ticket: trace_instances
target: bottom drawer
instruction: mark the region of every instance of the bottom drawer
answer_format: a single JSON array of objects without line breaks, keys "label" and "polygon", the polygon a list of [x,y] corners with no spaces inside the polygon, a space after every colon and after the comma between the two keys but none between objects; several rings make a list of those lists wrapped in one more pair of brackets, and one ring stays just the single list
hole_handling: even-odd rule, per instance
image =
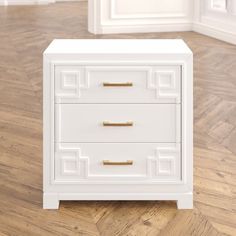
[{"label": "bottom drawer", "polygon": [[172,182],[177,182],[181,180],[181,145],[173,143],[121,143],[57,143],[55,149],[55,180],[61,182],[59,181],[77,182],[96,183],[100,181],[103,182],[118,181],[125,182],[129,181]]}]

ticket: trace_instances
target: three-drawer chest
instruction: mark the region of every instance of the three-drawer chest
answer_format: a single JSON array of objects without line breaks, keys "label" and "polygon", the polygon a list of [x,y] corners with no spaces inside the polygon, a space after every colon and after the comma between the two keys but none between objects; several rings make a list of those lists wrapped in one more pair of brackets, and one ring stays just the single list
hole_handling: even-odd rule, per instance
[{"label": "three-drawer chest", "polygon": [[165,40],[97,40],[54,40],[44,52],[43,109],[43,160],[44,190],[43,205],[45,209],[58,209],[60,200],[170,200],[177,201],[178,208],[187,209],[193,207],[193,153],[193,114],[192,67],[193,59],[192,52],[181,39]]}]

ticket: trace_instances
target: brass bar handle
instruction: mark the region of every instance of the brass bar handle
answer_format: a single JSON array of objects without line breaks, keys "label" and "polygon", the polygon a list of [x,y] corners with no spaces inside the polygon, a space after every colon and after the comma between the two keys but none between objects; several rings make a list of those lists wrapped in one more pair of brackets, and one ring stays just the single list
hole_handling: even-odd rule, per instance
[{"label": "brass bar handle", "polygon": [[132,82],[120,83],[116,83],[104,82],[103,85],[103,87],[132,87],[133,85],[133,83]]},{"label": "brass bar handle", "polygon": [[104,121],[103,124],[103,126],[108,127],[129,127],[133,126],[133,122],[131,121],[126,122],[122,123],[117,123],[106,121]]},{"label": "brass bar handle", "polygon": [[133,165],[133,161],[132,160],[128,160],[124,162],[115,162],[107,160],[103,160],[103,165]]}]

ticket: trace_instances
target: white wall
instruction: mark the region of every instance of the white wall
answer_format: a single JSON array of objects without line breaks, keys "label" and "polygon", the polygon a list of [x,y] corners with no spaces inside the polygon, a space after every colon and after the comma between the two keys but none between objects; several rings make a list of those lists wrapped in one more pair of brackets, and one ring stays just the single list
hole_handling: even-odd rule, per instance
[{"label": "white wall", "polygon": [[193,26],[193,30],[197,32],[223,40],[231,43],[236,44],[236,0],[227,0],[227,6],[225,11],[212,9],[210,4],[211,0],[195,0],[195,6],[194,8],[195,14]]},{"label": "white wall", "polygon": [[145,32],[168,31],[184,31],[191,30],[192,25],[193,5],[193,0],[89,0],[89,31],[95,33],[111,33],[134,32]]}]

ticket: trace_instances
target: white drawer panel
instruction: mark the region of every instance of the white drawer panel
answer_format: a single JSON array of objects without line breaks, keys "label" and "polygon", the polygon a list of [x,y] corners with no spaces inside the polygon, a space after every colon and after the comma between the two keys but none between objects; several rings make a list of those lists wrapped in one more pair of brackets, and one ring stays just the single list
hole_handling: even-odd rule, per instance
[{"label": "white drawer panel", "polygon": [[[181,181],[181,149],[180,144],[162,144],[152,143],[124,144],[104,143],[100,144],[92,143],[57,143],[55,147],[55,179],[58,181],[78,181],[82,182],[113,181],[126,181],[126,184],[133,180],[136,181],[157,181],[161,182],[170,181]],[[106,163],[110,163],[110,165],[106,165]]]},{"label": "white drawer panel", "polygon": [[55,79],[55,99],[56,103],[181,103],[181,66],[87,66],[56,66]]},{"label": "white drawer panel", "polygon": [[[73,142],[161,142],[163,143],[180,142],[180,104],[56,104],[55,107],[56,130],[55,132],[56,142],[64,142],[68,143]],[[103,121],[111,125],[112,126],[104,126]],[[133,122],[133,126],[128,126],[132,124]]]}]

